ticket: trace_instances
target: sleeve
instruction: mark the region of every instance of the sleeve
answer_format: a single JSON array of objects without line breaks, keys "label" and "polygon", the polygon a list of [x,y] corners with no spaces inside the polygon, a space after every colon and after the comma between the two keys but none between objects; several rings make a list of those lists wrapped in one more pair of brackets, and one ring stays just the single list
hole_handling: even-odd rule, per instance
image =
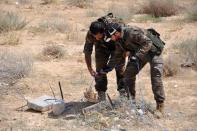
[{"label": "sleeve", "polygon": [[86,36],[85,43],[83,51],[84,54],[88,54],[91,55],[93,50],[94,41],[89,31]]},{"label": "sleeve", "polygon": [[124,58],[125,51],[119,47],[119,46],[116,42],[116,49],[115,50],[111,52],[109,61],[108,62],[107,66],[113,69],[114,68],[118,65],[122,64],[122,62]]},{"label": "sleeve", "polygon": [[145,35],[143,34],[145,33],[139,32],[135,33],[137,32],[134,33],[130,35],[134,35],[133,36],[132,42],[138,45],[139,46],[139,50],[137,51],[135,55],[140,59],[142,59],[149,51],[150,50],[151,50],[152,45],[152,41]]}]

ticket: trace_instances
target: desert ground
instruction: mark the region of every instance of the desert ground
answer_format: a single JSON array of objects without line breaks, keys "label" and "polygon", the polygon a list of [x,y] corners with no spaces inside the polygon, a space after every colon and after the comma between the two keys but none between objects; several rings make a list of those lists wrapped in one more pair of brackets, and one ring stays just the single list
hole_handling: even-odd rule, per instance
[{"label": "desert ground", "polygon": [[[197,25],[196,21],[191,21],[187,20],[187,10],[191,9],[195,0],[176,0],[177,7],[179,7],[179,11],[174,15],[166,17],[152,18],[147,17],[145,14],[137,13],[143,3],[148,1],[140,0],[107,0],[87,1],[90,5],[77,6],[76,0],[70,1],[70,3],[63,1],[54,0],[47,2],[47,0],[1,0],[0,5],[0,13],[12,12],[22,17],[27,23],[22,29],[5,31],[0,32],[0,46],[1,54],[0,58],[3,60],[2,53],[11,55],[10,59],[21,56],[30,68],[28,68],[28,74],[13,82],[8,84],[0,79],[0,130],[5,131],[35,131],[39,130],[48,131],[71,130],[111,130],[116,129],[136,130],[143,131],[141,130],[184,131],[197,131],[197,75],[196,68],[188,67],[180,67],[184,62],[183,54],[176,47],[184,41],[191,40],[197,40]],[[176,67],[177,72],[171,76],[163,78],[166,95],[166,101],[165,105],[166,117],[161,119],[151,118],[147,118],[147,122],[138,120],[130,123],[121,119],[117,116],[113,117],[107,117],[99,113],[99,120],[90,122],[91,116],[83,116],[80,109],[84,106],[83,101],[83,92],[90,86],[92,79],[86,67],[83,51],[86,33],[91,22],[111,11],[119,17],[123,17],[128,25],[137,26],[143,28],[153,28],[160,32],[162,38],[166,43],[163,55],[164,59],[171,59],[172,62],[176,62]],[[38,112],[31,110],[26,110],[20,107],[27,104],[23,98],[32,99],[44,95],[48,95],[52,96],[50,85],[58,98],[60,95],[58,85],[59,80],[61,82],[65,101],[67,103],[73,103],[73,108],[59,116],[51,116],[49,112]],[[155,106],[155,103],[151,87],[149,65],[147,65],[137,77],[137,99],[141,99],[143,94],[144,99]],[[111,71],[108,75],[108,93],[113,99],[118,99],[118,94],[116,84],[115,71]],[[44,53],[47,47],[52,47],[57,48],[60,54],[56,56],[51,56]],[[196,60],[197,54],[197,47],[194,46],[194,57]],[[17,59],[13,67],[22,68],[24,67],[17,65]],[[58,25],[60,27],[50,26],[50,24]],[[94,62],[94,53],[92,56]]]}]

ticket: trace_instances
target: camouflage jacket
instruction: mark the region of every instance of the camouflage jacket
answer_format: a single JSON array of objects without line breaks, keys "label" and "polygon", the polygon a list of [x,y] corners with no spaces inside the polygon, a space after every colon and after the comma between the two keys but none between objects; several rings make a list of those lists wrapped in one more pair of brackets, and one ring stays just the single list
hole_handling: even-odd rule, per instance
[{"label": "camouflage jacket", "polygon": [[111,43],[107,43],[103,41],[105,40],[98,41],[94,38],[90,31],[89,30],[86,36],[86,39],[83,52],[87,55],[91,55],[93,51],[93,47],[95,46],[95,52],[96,58],[106,56],[110,56],[108,57],[109,61],[108,64],[105,66],[112,67],[113,67],[118,64],[124,59],[125,51],[126,50],[122,49],[122,47],[118,46],[121,44]]},{"label": "camouflage jacket", "polygon": [[153,44],[151,39],[147,37],[147,30],[132,26],[126,26],[128,27],[123,27],[122,36],[121,40],[120,38],[120,43],[123,49],[127,50],[125,51],[130,51],[132,55],[136,55],[138,58],[143,59],[144,56],[148,54],[149,51],[153,48],[154,48]]}]

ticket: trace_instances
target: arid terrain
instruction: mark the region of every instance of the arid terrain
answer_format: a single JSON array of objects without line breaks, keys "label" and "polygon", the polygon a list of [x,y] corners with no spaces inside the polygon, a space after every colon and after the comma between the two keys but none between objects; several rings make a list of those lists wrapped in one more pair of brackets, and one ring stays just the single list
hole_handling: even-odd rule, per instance
[{"label": "arid terrain", "polygon": [[[195,61],[197,56],[197,24],[196,20],[192,21],[189,20],[187,11],[191,9],[195,0],[175,0],[179,11],[172,16],[155,18],[138,12],[146,0],[105,0],[85,1],[91,5],[78,5],[80,1],[75,0],[67,2],[58,0],[42,0],[0,0],[0,14],[11,12],[16,14],[26,21],[25,27],[14,30],[0,31],[0,44],[1,74],[5,63],[2,63],[3,59],[3,53],[9,55],[5,58],[15,59],[8,61],[14,65],[5,65],[5,67],[14,67],[10,69],[16,69],[25,68],[27,73],[12,83],[8,84],[0,79],[0,130],[5,131],[35,131],[39,130],[48,131],[71,130],[98,130],[123,129],[137,131],[145,130],[180,131],[197,131],[197,77],[196,62],[190,61],[189,67],[181,67],[186,61],[183,53],[179,48],[180,44],[194,39],[194,46],[191,50]],[[166,117],[161,119],[151,118],[147,119],[147,123],[136,120],[136,122],[131,124],[127,121],[117,122],[122,119],[118,117],[105,117],[100,114],[98,122],[88,122],[90,118],[81,115],[81,109],[84,105],[82,101],[84,96],[83,92],[91,85],[92,79],[86,67],[84,59],[83,49],[86,33],[91,22],[111,11],[119,17],[123,18],[127,24],[145,28],[153,28],[160,32],[162,38],[166,43],[163,55],[165,62],[172,68],[172,75],[163,78],[166,95],[166,102],[165,107],[166,113]],[[24,108],[17,109],[27,103],[22,96],[28,99],[32,99],[44,95],[48,95],[52,96],[50,86],[52,87],[56,95],[60,98],[58,82],[61,81],[65,102],[73,104],[73,108],[58,117],[51,116],[49,111],[41,113],[30,110]],[[155,103],[151,87],[149,66],[148,64],[137,77],[137,100],[141,99],[142,94],[146,102],[151,103],[155,106]],[[118,93],[116,89],[116,82],[115,73],[113,70],[108,76],[109,83],[107,92],[114,99],[118,99]],[[51,48],[56,48],[58,53],[54,55],[49,53]],[[19,65],[21,59],[24,65]],[[107,123],[111,119],[115,121]],[[92,57],[94,62],[94,54]],[[16,57],[21,55],[21,58]],[[193,66],[190,67],[191,62]]]}]

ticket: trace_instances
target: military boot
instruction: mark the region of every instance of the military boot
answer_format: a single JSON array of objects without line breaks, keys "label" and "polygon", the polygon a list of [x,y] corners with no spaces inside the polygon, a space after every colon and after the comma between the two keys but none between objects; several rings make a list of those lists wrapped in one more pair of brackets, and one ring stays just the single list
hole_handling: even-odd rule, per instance
[{"label": "military boot", "polygon": [[101,91],[98,91],[98,100],[99,102],[104,101],[106,100],[106,96],[105,92]]},{"label": "military boot", "polygon": [[127,98],[127,93],[125,89],[121,89],[120,88],[119,93],[120,100],[126,100]]},{"label": "military boot", "polygon": [[157,103],[155,112],[154,113],[155,117],[159,119],[163,117],[164,117],[164,103]]}]

